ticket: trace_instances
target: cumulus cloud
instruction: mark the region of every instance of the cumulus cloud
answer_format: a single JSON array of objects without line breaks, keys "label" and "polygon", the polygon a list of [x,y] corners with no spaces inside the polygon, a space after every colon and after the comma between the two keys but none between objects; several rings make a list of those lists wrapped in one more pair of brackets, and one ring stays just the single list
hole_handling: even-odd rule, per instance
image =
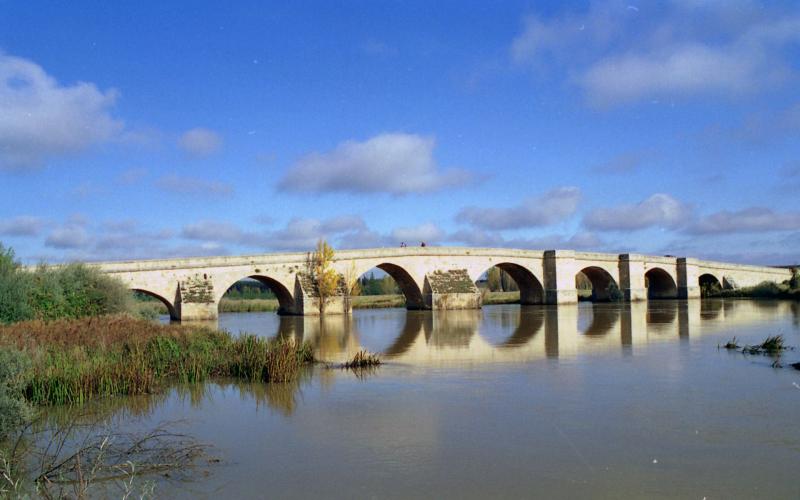
[{"label": "cumulus cloud", "polygon": [[686,228],[687,233],[699,235],[733,233],[746,233],[780,231],[790,231],[800,229],[800,212],[788,212],[780,213],[764,207],[752,207],[734,211],[722,211],[708,215],[697,220]]},{"label": "cumulus cloud", "polygon": [[186,225],[179,235],[184,239],[206,243],[217,243],[221,245],[233,245],[257,248],[263,250],[302,251],[314,248],[318,240],[322,238],[334,243],[336,247],[354,247],[353,242],[374,241],[384,241],[384,237],[379,237],[370,231],[361,217],[352,215],[345,215],[322,219],[294,217],[284,227],[270,230],[246,231],[234,223],[208,220]]},{"label": "cumulus cloud", "polygon": [[654,227],[674,229],[686,223],[692,212],[689,206],[666,194],[657,193],[636,204],[627,204],[615,207],[597,209],[586,216],[583,221],[584,226],[591,230],[620,231],[634,231]]},{"label": "cumulus cloud", "polygon": [[42,218],[34,216],[24,215],[4,220],[0,220],[0,235],[4,236],[19,237],[26,237],[37,236],[43,228],[45,222]]},{"label": "cumulus cloud", "polygon": [[792,48],[800,39],[800,14],[726,2],[704,2],[700,5],[684,2],[648,4],[647,15],[637,9],[626,9],[624,4],[592,3],[587,11],[571,12],[549,18],[530,16],[525,18],[522,32],[513,40],[510,49],[512,60],[536,67],[539,73],[557,73],[582,88],[589,102],[601,106],[623,104],[648,98],[655,99],[697,95],[723,95],[736,96],[748,92],[760,91],[791,80],[796,68],[792,61]]},{"label": "cumulus cloud", "polygon": [[367,229],[365,222],[359,216],[340,216],[322,220],[311,218],[292,218],[283,228],[268,232],[264,235],[263,239],[267,247],[277,250],[300,251],[312,249],[321,237],[335,244],[344,243],[352,237],[363,237]]},{"label": "cumulus cloud", "polygon": [[114,105],[117,95],[114,90],[100,91],[94,84],[82,82],[71,85],[61,85],[40,66],[28,60],[0,53],[0,138],[0,169],[27,169],[41,166],[50,158],[79,152],[95,144],[106,141],[122,130],[124,123],[111,117],[110,110]]},{"label": "cumulus cloud", "polygon": [[340,144],[334,150],[324,153],[312,153],[302,158],[291,166],[279,184],[279,188],[299,192],[389,193],[396,195],[430,192],[467,183],[472,178],[468,172],[458,169],[441,170],[433,156],[435,144],[434,138],[402,133],[385,133],[361,142],[349,140]]},{"label": "cumulus cloud", "polygon": [[213,130],[198,127],[188,130],[181,135],[178,141],[178,145],[190,156],[198,158],[207,157],[217,152],[221,149],[223,142],[221,136]]},{"label": "cumulus cloud", "polygon": [[604,105],[622,103],[653,96],[683,95],[704,92],[722,92],[741,93],[765,85],[778,76],[773,69],[763,63],[763,53],[747,53],[727,47],[717,48],[694,43],[665,48],[660,51],[640,54],[629,54],[603,59],[592,66],[579,81],[594,103]]},{"label": "cumulus cloud", "polygon": [[576,187],[561,187],[552,190],[538,197],[529,198],[518,206],[506,208],[466,207],[459,212],[456,217],[456,221],[470,224],[477,227],[494,230],[528,228],[545,226],[562,221],[574,214],[581,199],[580,189]]},{"label": "cumulus cloud", "polygon": [[92,241],[88,231],[84,225],[75,223],[68,223],[54,229],[47,237],[45,241],[45,246],[58,249],[73,249],[82,248],[88,246]]},{"label": "cumulus cloud", "polygon": [[210,181],[194,177],[180,176],[173,174],[163,176],[157,180],[156,185],[162,190],[178,194],[200,196],[218,198],[230,198],[233,194],[233,187],[229,184],[218,181]]}]

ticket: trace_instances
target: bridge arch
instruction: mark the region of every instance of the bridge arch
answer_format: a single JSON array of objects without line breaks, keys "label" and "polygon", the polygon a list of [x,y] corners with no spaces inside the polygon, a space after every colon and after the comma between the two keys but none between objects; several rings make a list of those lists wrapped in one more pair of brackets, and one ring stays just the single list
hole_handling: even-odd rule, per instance
[{"label": "bridge arch", "polygon": [[711,292],[715,290],[722,290],[722,282],[714,275],[710,273],[704,273],[699,276],[698,280],[698,284],[700,288],[701,292],[701,297],[705,297]]},{"label": "bridge arch", "polygon": [[519,289],[520,297],[519,303],[524,305],[529,304],[544,304],[544,287],[538,278],[527,268],[519,264],[508,262],[502,262],[493,265],[484,271],[481,275],[488,273],[494,266],[508,274],[514,281]]},{"label": "bridge arch", "polygon": [[666,270],[656,267],[649,270],[645,273],[645,286],[647,290],[647,299],[672,299],[677,298],[678,294],[677,285],[671,275]]},{"label": "bridge arch", "polygon": [[[370,267],[370,269],[377,268],[387,273],[395,282],[405,298],[406,304],[406,308],[410,310],[420,310],[425,309],[425,305],[422,291],[415,280],[407,270],[401,266],[390,262],[384,262]],[[357,275],[360,277],[370,270],[368,269]]]},{"label": "bridge arch", "polygon": [[143,288],[132,288],[131,290],[148,296],[156,299],[166,306],[169,315],[171,320],[180,320],[179,316],[172,302],[163,296],[159,294]]},{"label": "bridge arch", "polygon": [[578,284],[579,275],[583,274],[591,284],[592,288],[591,301],[596,302],[603,302],[620,300],[620,292],[619,287],[613,276],[606,270],[601,267],[595,266],[589,266],[580,270],[576,277],[576,289]]},{"label": "bridge arch", "polygon": [[230,282],[220,290],[223,292],[218,301],[218,307],[225,294],[238,282],[244,279],[249,278],[259,282],[268,287],[275,295],[279,304],[278,314],[292,314],[295,309],[295,301],[291,292],[287,287],[277,280],[268,276],[259,274],[244,275]]}]

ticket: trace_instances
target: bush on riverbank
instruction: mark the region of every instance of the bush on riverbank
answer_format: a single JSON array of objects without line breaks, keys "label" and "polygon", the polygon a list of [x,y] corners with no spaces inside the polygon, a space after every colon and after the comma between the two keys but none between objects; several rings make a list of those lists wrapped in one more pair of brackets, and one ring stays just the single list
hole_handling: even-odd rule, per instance
[{"label": "bush on riverbank", "polygon": [[10,433],[21,424],[30,416],[31,410],[24,397],[25,390],[29,381],[31,363],[29,358],[19,351],[11,349],[0,349],[0,443]]},{"label": "bush on riverbank", "polygon": [[769,299],[800,300],[800,288],[792,288],[790,279],[785,282],[780,284],[773,282],[766,281],[751,287],[745,287],[733,289],[715,289],[713,293],[709,293],[707,297],[722,298],[746,298]]},{"label": "bush on riverbank", "polygon": [[31,364],[24,392],[28,400],[35,404],[65,404],[82,403],[96,396],[109,396],[144,394],[158,391],[166,381],[197,382],[218,376],[265,382],[285,382],[296,378],[303,364],[312,360],[309,347],[288,341],[274,341],[250,336],[234,337],[228,333],[197,326],[162,325],[124,315],[94,318],[66,319],[47,322],[35,320],[0,327],[0,349],[15,348],[29,357]]},{"label": "bush on riverbank", "polygon": [[133,311],[130,293],[122,282],[105,274],[94,268],[78,263],[55,267],[40,265],[33,271],[26,271],[15,259],[14,252],[0,244],[0,323],[10,323],[33,319],[76,318]]}]

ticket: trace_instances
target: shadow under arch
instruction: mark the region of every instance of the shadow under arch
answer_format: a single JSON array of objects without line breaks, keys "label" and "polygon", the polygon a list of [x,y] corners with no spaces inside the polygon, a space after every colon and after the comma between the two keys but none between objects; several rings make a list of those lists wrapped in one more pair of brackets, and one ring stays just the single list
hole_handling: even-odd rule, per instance
[{"label": "shadow under arch", "polygon": [[701,292],[701,297],[706,297],[710,291],[715,290],[722,290],[722,284],[717,277],[712,274],[708,273],[704,273],[699,276],[698,280],[698,284],[700,288]]},{"label": "shadow under arch", "polygon": [[225,293],[239,281],[243,279],[249,278],[257,281],[268,287],[275,295],[279,303],[279,308],[277,312],[280,315],[287,315],[294,314],[295,308],[295,302],[291,292],[280,282],[266,275],[262,275],[254,274],[240,278],[233,282],[225,288]]},{"label": "shadow under arch", "polygon": [[133,288],[132,291],[141,293],[148,296],[156,299],[166,306],[169,315],[171,320],[180,321],[176,310],[172,303],[164,297],[158,294],[148,290],[139,288]]},{"label": "shadow under arch", "polygon": [[647,290],[647,295],[648,299],[673,299],[677,298],[678,294],[677,286],[675,281],[669,273],[663,269],[655,267],[649,270],[645,274],[645,286]]},{"label": "shadow under arch", "polygon": [[648,303],[646,307],[646,315],[645,320],[647,324],[662,325],[673,325],[678,315],[678,302],[674,301],[665,301],[657,304]]},{"label": "shadow under arch", "polygon": [[374,267],[379,268],[391,276],[397,284],[405,298],[406,302],[406,308],[410,310],[421,310],[426,308],[425,305],[422,292],[410,274],[403,268],[395,264],[387,263],[382,263]]},{"label": "shadow under arch", "polygon": [[612,300],[610,291],[611,285],[619,289],[618,285],[611,274],[607,271],[600,267],[594,266],[590,266],[580,270],[579,273],[583,274],[588,278],[592,285],[592,290],[591,301],[596,302],[606,302]]},{"label": "shadow under arch", "polygon": [[[538,278],[529,270],[521,265],[507,262],[502,262],[493,265],[492,267],[497,267],[508,274],[514,281],[519,289],[520,295],[519,303],[523,305],[544,304],[544,289],[542,284]],[[491,267],[484,272],[488,272]]]}]

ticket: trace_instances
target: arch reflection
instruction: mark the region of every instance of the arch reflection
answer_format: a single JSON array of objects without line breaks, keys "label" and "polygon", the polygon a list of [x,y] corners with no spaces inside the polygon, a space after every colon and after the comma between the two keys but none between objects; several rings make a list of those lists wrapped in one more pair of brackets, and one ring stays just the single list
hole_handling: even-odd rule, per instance
[{"label": "arch reflection", "polygon": [[568,358],[591,352],[622,349],[635,353],[635,348],[649,343],[688,340],[692,336],[724,334],[734,325],[759,322],[768,317],[789,317],[797,323],[800,309],[797,304],[777,302],[768,305],[754,301],[718,300],[662,301],[647,302],[565,305],[507,305],[487,306],[480,310],[426,311],[384,310],[357,310],[352,316],[304,317],[282,317],[263,335],[310,343],[317,359],[329,362],[343,362],[360,350],[368,350],[382,355],[386,361],[410,364],[456,362],[482,363],[523,361],[550,358]]}]

